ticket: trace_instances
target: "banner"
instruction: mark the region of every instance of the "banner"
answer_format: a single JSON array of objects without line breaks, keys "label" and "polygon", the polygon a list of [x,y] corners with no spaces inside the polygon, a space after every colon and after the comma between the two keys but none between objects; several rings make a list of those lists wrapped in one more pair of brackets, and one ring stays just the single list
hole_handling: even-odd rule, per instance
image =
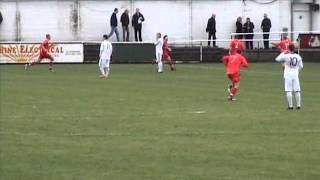
[{"label": "banner", "polygon": [[300,48],[320,48],[320,34],[299,34],[300,42]]},{"label": "banner", "polygon": [[[0,64],[9,63],[25,63],[34,61],[38,59],[39,55],[39,50],[40,44],[30,43],[21,44],[15,43],[14,44],[0,43]],[[54,59],[54,63],[82,63],[84,58],[83,51],[83,44],[57,44],[53,43],[49,50],[49,54],[51,54]],[[46,63],[50,60],[44,59],[41,63]]]}]

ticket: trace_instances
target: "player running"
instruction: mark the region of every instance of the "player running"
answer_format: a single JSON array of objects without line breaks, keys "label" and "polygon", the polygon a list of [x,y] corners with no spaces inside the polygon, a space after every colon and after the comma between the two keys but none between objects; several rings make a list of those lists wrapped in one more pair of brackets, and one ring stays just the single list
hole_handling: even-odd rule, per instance
[{"label": "player running", "polygon": [[156,62],[158,65],[158,73],[162,73],[163,71],[163,64],[162,60],[163,52],[163,39],[161,37],[161,33],[157,33],[156,37],[157,39],[155,43],[154,43],[156,50]]},{"label": "player running", "polygon": [[46,34],[46,38],[40,45],[39,51],[40,49],[40,51],[38,59],[32,62],[25,64],[25,69],[27,69],[32,66],[36,64],[36,63],[40,63],[43,59],[49,59],[49,70],[52,71],[53,71],[53,64],[54,58],[49,53],[52,46],[50,42],[51,38],[50,34]]},{"label": "player running", "polygon": [[163,60],[164,62],[168,62],[168,63],[170,66],[171,71],[175,71],[176,70],[175,63],[175,62],[171,60],[170,52],[171,50],[168,46],[168,37],[166,34],[163,38]]},{"label": "player running", "polygon": [[108,41],[109,36],[105,34],[104,36],[103,34],[103,40],[100,46],[99,63],[100,74],[100,78],[108,78],[110,69],[110,61],[112,53],[112,46],[111,42]]},{"label": "player running", "polygon": [[276,59],[277,62],[283,62],[284,68],[284,83],[285,89],[288,105],[288,110],[292,110],[293,108],[292,93],[294,92],[295,94],[296,106],[297,110],[301,108],[301,96],[300,91],[301,91],[299,79],[299,73],[303,67],[302,57],[294,52],[295,48],[293,44],[290,44],[288,47],[289,53],[283,55],[279,57],[279,55]]},{"label": "player running", "polygon": [[244,44],[238,39],[232,39],[229,46],[229,54],[231,54],[235,52],[237,52],[241,54],[244,48]]},{"label": "player running", "polygon": [[243,67],[248,67],[248,63],[246,59],[243,55],[239,54],[242,52],[240,50],[236,51],[231,51],[230,49],[230,55],[226,56],[223,57],[223,63],[225,64],[226,68],[226,73],[232,84],[233,85],[229,85],[228,91],[229,93],[228,100],[232,101],[236,100],[235,97],[238,91],[240,83],[240,68]]}]

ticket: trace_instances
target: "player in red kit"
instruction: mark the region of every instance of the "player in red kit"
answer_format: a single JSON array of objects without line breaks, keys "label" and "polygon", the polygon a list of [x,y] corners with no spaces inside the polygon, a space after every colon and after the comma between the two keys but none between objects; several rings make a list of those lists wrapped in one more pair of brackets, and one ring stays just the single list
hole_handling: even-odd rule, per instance
[{"label": "player in red kit", "polygon": [[54,58],[49,54],[50,46],[51,48],[50,43],[51,38],[50,34],[46,34],[46,39],[40,44],[39,51],[39,57],[36,61],[30,62],[27,64],[25,64],[25,69],[26,69],[31,66],[37,63],[39,63],[44,59],[49,59],[49,70],[52,71],[53,71],[53,64]]},{"label": "player in red kit", "polygon": [[229,46],[229,53],[231,54],[235,52],[242,53],[242,52],[244,48],[244,46],[242,42],[238,39],[232,39]]},{"label": "player in red kit", "polygon": [[288,38],[286,37],[288,36],[284,36],[283,38],[284,39],[279,42],[280,43],[273,42],[272,44],[277,47],[278,47],[281,53],[288,53],[289,51],[289,46],[294,43]]},{"label": "player in red kit", "polygon": [[275,58],[278,59],[282,59],[282,58],[285,54],[289,53],[289,46],[293,44],[293,42],[286,36],[288,35],[284,35],[282,40],[279,42],[278,43],[274,42],[272,44],[278,48],[280,52],[280,54]]},{"label": "player in red kit", "polygon": [[171,71],[175,71],[176,70],[175,63],[176,62],[172,61],[170,54],[171,49],[169,48],[168,43],[168,37],[166,34],[163,38],[164,42],[163,40],[163,58],[162,58],[164,62],[168,62],[168,63],[170,66]]},{"label": "player in red kit", "polygon": [[226,73],[228,77],[232,83],[232,85],[229,85],[228,92],[229,92],[229,96],[228,99],[232,101],[236,100],[235,97],[238,91],[239,86],[240,82],[240,68],[243,67],[248,67],[248,63],[246,59],[243,55],[239,54],[240,51],[236,52],[236,51],[232,52],[231,51],[230,55],[226,56],[223,57],[223,63],[225,64],[226,68]]}]

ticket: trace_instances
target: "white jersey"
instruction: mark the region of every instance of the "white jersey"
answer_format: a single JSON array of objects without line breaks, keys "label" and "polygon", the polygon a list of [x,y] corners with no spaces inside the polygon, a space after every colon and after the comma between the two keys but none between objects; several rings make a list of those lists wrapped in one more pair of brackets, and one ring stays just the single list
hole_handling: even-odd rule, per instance
[{"label": "white jersey", "polygon": [[303,64],[301,56],[297,54],[287,53],[289,54],[283,54],[282,56],[278,56],[275,61],[282,62],[284,63],[285,70],[284,68],[284,78],[298,78],[299,76],[299,71],[303,68]]},{"label": "white jersey", "polygon": [[156,47],[156,54],[161,53],[162,55],[163,51],[163,39],[162,38],[158,38],[156,42],[154,43]]},{"label": "white jersey", "polygon": [[101,43],[100,50],[100,59],[106,59],[110,60],[112,53],[112,46],[111,42],[110,42],[106,40],[105,40]]}]

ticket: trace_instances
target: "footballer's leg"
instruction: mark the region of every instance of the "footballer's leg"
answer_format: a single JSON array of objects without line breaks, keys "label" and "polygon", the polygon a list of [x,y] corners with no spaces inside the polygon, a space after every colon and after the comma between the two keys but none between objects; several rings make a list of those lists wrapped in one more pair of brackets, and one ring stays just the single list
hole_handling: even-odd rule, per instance
[{"label": "footballer's leg", "polygon": [[240,74],[238,73],[236,73],[232,75],[232,86],[230,90],[229,100],[236,100],[235,97],[238,92],[239,87],[240,83]]},{"label": "footballer's leg", "polygon": [[233,77],[232,76],[234,75],[230,74],[227,74],[227,76],[229,79],[231,83],[230,85],[229,83],[227,90],[229,94],[229,98],[231,95],[231,90],[233,87],[234,86],[233,81]]},{"label": "footballer's leg", "polygon": [[167,59],[169,63],[171,71],[175,71],[176,69],[175,64],[172,60],[170,56],[167,58]]},{"label": "footballer's leg", "polygon": [[296,91],[295,93],[295,97],[297,108],[297,109],[301,109],[301,95],[300,91]]},{"label": "footballer's leg", "polygon": [[293,86],[292,82],[293,82],[291,78],[285,78],[285,89],[287,102],[288,104],[288,108],[289,110],[293,109],[293,105],[292,96]]},{"label": "footballer's leg", "polygon": [[158,69],[158,73],[162,73],[163,72],[163,68],[162,55],[161,53],[157,53],[157,57]]},{"label": "footballer's leg", "polygon": [[100,58],[99,60],[99,64],[100,76],[98,77],[103,78],[105,77],[105,73],[104,66],[105,68],[104,64],[103,59]]},{"label": "footballer's leg", "polygon": [[106,60],[106,65],[104,69],[106,79],[109,75],[110,69],[110,60]]},{"label": "footballer's leg", "polygon": [[286,94],[288,104],[288,108],[289,110],[293,109],[292,93],[291,91],[287,91]]},{"label": "footballer's leg", "polygon": [[25,65],[25,69],[27,69],[32,66],[36,64],[36,63],[40,63],[42,61],[43,57],[40,55],[37,60],[32,61],[32,60]]},{"label": "footballer's leg", "polygon": [[53,64],[54,58],[49,54],[48,53],[47,57],[49,60],[49,70],[53,72]]},{"label": "footballer's leg", "polygon": [[293,80],[293,89],[295,93],[295,95],[296,105],[297,109],[301,109],[301,95],[300,91],[301,92],[299,80],[300,79],[296,78]]},{"label": "footballer's leg", "polygon": [[37,60],[31,61],[26,64],[25,65],[25,70],[26,70],[32,66],[36,64],[41,62],[44,58],[40,55]]}]

